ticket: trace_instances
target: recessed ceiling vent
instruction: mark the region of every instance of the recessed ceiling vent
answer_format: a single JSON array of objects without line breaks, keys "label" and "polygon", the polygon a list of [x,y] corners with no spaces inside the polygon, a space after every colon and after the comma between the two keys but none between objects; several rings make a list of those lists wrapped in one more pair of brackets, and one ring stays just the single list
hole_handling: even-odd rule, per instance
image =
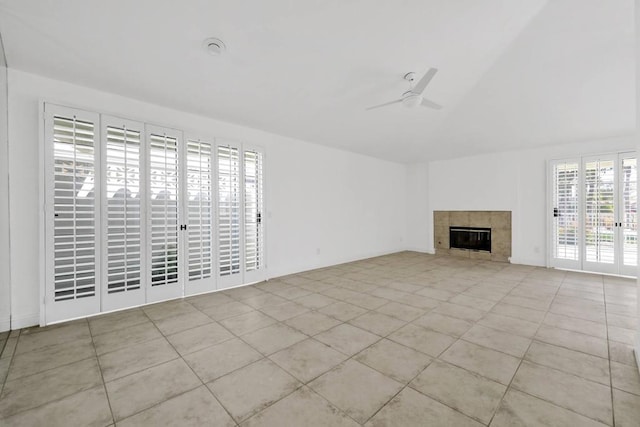
[{"label": "recessed ceiling vent", "polygon": [[203,45],[204,49],[212,56],[219,56],[223,54],[226,49],[224,42],[217,38],[208,38],[204,40]]}]

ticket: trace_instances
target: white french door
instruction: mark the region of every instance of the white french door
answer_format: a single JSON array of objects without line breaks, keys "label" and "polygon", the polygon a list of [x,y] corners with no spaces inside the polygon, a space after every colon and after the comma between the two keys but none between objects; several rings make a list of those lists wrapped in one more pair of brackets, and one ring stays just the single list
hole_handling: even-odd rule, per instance
[{"label": "white french door", "polygon": [[264,193],[263,172],[264,154],[259,148],[245,148],[243,155],[243,176],[244,196],[243,217],[244,227],[244,283],[251,283],[264,279],[265,252],[264,247],[264,227],[263,223]]},{"label": "white french door", "polygon": [[241,257],[242,237],[242,214],[241,181],[242,174],[241,149],[239,145],[224,142],[217,145],[217,160],[218,172],[217,187],[218,199],[217,203],[218,209],[217,215],[218,221],[217,227],[218,251],[218,285],[221,289],[239,285],[243,283],[243,261]]},{"label": "white french door", "polygon": [[99,115],[48,104],[45,109],[45,132],[47,139],[44,148],[45,167],[44,171],[45,205],[45,242],[46,246],[44,303],[47,309],[45,313],[48,322],[92,314],[100,311],[99,285],[100,245],[96,231],[100,222],[100,213],[98,202],[100,195],[98,167],[100,163],[100,153],[98,148],[99,132]]},{"label": "white french door", "polygon": [[154,126],[147,126],[147,146],[148,150],[147,167],[148,174],[147,215],[147,232],[149,236],[147,240],[149,275],[147,291],[147,302],[153,302],[178,297],[183,294],[182,283],[183,268],[181,264],[180,236],[183,231],[180,186],[179,148],[182,138],[181,132],[171,129]]},{"label": "white french door", "polygon": [[554,161],[550,162],[551,180],[551,241],[550,266],[614,274],[636,275],[637,259],[637,214],[636,210],[637,162],[635,153],[620,153]]},{"label": "white french door", "polygon": [[246,147],[242,149],[238,143],[222,142],[217,145],[218,180],[217,189],[217,206],[218,272],[218,288],[225,288],[245,283],[252,283],[264,279],[265,260],[263,211],[264,195],[263,166],[264,154],[260,149]]},{"label": "white french door", "polygon": [[264,153],[259,149],[234,142],[219,141],[187,135],[178,130],[145,124],[140,122],[45,103],[43,148],[45,165],[43,178],[44,200],[44,241],[45,243],[42,324],[236,286],[261,280],[265,277],[264,183],[263,179]]},{"label": "white french door", "polygon": [[620,255],[620,273],[626,275],[633,276],[637,276],[638,256],[638,229],[637,196],[637,180],[638,176],[637,159],[636,153],[626,153],[620,156],[618,166],[618,204],[619,208],[618,223],[618,252]]},{"label": "white french door", "polygon": [[102,253],[102,311],[108,311],[145,303],[146,299],[144,284],[147,275],[146,248],[144,244],[146,233],[145,200],[146,194],[146,180],[141,172],[144,166],[145,152],[144,124],[124,119],[106,116],[102,116],[102,156],[103,162],[102,175],[102,234],[103,238]]},{"label": "white french door", "polygon": [[191,295],[216,290],[215,258],[214,256],[215,244],[214,234],[215,228],[214,194],[215,148],[214,142],[194,137],[186,137],[185,173],[186,177],[183,190],[186,216],[186,226],[184,242],[185,268],[187,279],[185,286],[185,295]]}]

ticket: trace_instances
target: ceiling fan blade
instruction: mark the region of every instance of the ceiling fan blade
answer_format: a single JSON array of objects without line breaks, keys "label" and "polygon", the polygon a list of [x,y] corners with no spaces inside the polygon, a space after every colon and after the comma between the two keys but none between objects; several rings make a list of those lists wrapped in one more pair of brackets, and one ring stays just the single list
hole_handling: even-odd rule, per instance
[{"label": "ceiling fan blade", "polygon": [[439,110],[443,108],[443,106],[436,103],[427,99],[423,98],[421,104],[423,106]]},{"label": "ceiling fan blade", "polygon": [[370,110],[398,103],[402,103],[402,99],[398,99],[396,100],[381,104],[366,108],[366,110]]},{"label": "ceiling fan blade", "polygon": [[438,69],[434,68],[430,68],[425,74],[420,81],[416,84],[412,90],[412,92],[419,94],[422,94],[426,87],[435,75],[437,73]]}]

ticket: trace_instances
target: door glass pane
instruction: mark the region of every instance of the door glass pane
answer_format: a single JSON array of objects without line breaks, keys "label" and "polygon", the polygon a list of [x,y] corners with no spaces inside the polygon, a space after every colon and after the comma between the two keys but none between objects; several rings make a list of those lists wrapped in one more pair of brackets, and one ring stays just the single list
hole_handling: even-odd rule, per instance
[{"label": "door glass pane", "polygon": [[589,262],[595,262],[607,264],[613,264],[615,260],[614,234],[615,216],[614,210],[615,194],[614,160],[599,159],[599,160],[585,162],[585,260]]},{"label": "door glass pane", "polygon": [[217,151],[218,157],[218,241],[219,275],[224,276],[240,273],[240,165],[239,152],[237,148],[228,146],[219,146]]},{"label": "door glass pane", "polygon": [[212,276],[213,245],[212,240],[212,168],[212,147],[210,143],[198,141],[187,141],[187,162],[188,230],[188,276],[190,281],[208,278]]},{"label": "door glass pane", "polygon": [[637,251],[638,245],[637,236],[638,230],[637,201],[637,158],[622,158],[621,180],[622,204],[622,213],[623,263],[627,266],[637,266]]},{"label": "door glass pane", "polygon": [[263,227],[262,223],[263,201],[262,168],[262,152],[246,151],[244,154],[244,168],[245,202],[244,206],[245,214],[245,267],[246,271],[251,271],[260,269],[263,264]]},{"label": "door glass pane", "polygon": [[106,134],[106,163],[107,236],[107,293],[123,292],[129,290],[139,289],[141,284],[141,221],[140,198],[140,132],[122,127],[114,127],[108,126]]},{"label": "door glass pane", "polygon": [[75,119],[55,116],[53,120],[54,195],[54,300],[59,301],[91,296],[95,295],[96,275],[95,244],[96,240],[95,229],[96,223],[95,190],[94,186],[96,174],[95,161],[95,133],[94,124]]},{"label": "door glass pane", "polygon": [[557,259],[574,260],[579,260],[579,198],[578,200],[579,164],[576,162],[557,163],[553,167],[553,207],[554,211],[553,224],[553,257]]},{"label": "door glass pane", "polygon": [[166,135],[155,135],[151,134],[149,142],[150,188],[151,230],[151,286],[159,286],[178,282],[178,164],[177,139]]}]

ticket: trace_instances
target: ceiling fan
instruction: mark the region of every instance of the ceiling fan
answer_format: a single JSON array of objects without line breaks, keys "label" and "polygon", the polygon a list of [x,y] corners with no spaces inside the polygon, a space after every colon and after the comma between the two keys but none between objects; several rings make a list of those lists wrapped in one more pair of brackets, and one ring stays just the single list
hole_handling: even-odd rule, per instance
[{"label": "ceiling fan", "polygon": [[410,85],[410,89],[402,94],[401,98],[396,100],[366,108],[366,110],[374,109],[398,103],[401,103],[407,107],[414,108],[412,107],[422,106],[438,110],[443,108],[442,106],[423,97],[422,94],[430,82],[438,71],[436,68],[430,68],[420,80],[414,86],[413,83],[415,80],[415,73],[411,72],[405,74],[403,78],[408,81]]}]

